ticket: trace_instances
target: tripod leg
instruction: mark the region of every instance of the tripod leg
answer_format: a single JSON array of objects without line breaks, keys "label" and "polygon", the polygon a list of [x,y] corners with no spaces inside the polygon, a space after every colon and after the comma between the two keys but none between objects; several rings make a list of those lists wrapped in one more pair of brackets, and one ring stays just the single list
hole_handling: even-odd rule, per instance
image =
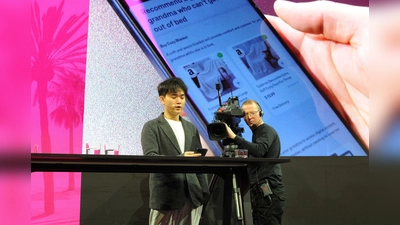
[{"label": "tripod leg", "polygon": [[237,220],[243,220],[243,209],[242,198],[240,189],[237,184],[236,179],[235,173],[234,175],[233,173],[232,181],[233,187],[233,191],[235,202],[236,210]]}]

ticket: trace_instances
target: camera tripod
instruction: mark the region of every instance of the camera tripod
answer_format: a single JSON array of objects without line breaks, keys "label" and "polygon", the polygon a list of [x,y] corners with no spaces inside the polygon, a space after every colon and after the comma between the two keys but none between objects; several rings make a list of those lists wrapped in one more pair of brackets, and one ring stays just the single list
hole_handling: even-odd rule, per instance
[{"label": "camera tripod", "polygon": [[[231,179],[233,190],[232,190],[234,201],[235,201],[236,217],[238,221],[242,221],[242,225],[244,221],[243,218],[243,206],[241,192],[240,188],[238,185],[235,174],[232,174],[232,181]],[[234,151],[239,146],[231,144],[230,144],[225,146],[224,147],[224,151],[221,157],[235,157],[234,155]],[[209,201],[216,184],[218,179],[218,175],[214,174],[213,174],[211,179],[209,185],[210,194],[203,207],[205,209]],[[229,180],[225,180],[224,182],[230,182]],[[203,214],[204,212],[206,210],[203,210]],[[231,197],[233,196],[229,196],[227,197]]]}]

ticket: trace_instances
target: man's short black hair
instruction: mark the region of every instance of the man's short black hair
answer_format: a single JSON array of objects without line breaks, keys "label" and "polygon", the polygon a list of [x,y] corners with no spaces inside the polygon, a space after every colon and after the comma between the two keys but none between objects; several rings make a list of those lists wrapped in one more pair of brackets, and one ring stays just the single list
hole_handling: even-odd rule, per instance
[{"label": "man's short black hair", "polygon": [[167,93],[172,93],[177,92],[180,88],[186,95],[188,89],[186,85],[180,78],[174,77],[166,80],[165,80],[158,85],[158,90],[159,96],[166,96]]}]

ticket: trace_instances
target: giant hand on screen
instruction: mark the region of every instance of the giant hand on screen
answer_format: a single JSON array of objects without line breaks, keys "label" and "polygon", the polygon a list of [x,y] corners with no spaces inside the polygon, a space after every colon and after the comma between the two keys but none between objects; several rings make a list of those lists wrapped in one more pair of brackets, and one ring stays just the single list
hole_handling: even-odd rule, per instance
[{"label": "giant hand on screen", "polygon": [[360,7],[325,1],[318,1],[303,3],[295,3],[287,1],[275,1],[274,6],[275,12],[280,17],[266,16],[274,27],[321,88],[332,102],[335,108],[340,112],[363,142],[369,147],[369,80],[367,68],[369,45],[369,9],[365,7]]},{"label": "giant hand on screen", "polygon": [[371,77],[371,95],[370,100],[371,104],[370,143],[376,147],[381,148],[381,144],[386,145],[387,137],[394,136],[395,141],[392,145],[396,150],[400,149],[400,140],[397,132],[390,133],[400,129],[395,127],[399,125],[400,109],[400,90],[399,86],[400,82],[400,17],[399,11],[400,5],[400,1],[383,1],[378,4],[374,4],[374,10],[371,15],[370,22],[371,29],[370,36],[371,37],[370,64],[369,69]]}]

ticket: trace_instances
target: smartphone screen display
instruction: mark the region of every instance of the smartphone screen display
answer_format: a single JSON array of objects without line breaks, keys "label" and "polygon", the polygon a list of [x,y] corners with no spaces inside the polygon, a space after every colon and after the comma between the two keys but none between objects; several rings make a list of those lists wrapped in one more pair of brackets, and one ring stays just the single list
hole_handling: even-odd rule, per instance
[{"label": "smartphone screen display", "polygon": [[[256,100],[260,105],[263,112],[263,121],[277,130],[281,141],[281,156],[367,156],[366,149],[348,128],[310,80],[307,74],[289,52],[270,24],[251,1],[245,0],[142,0],[108,0],[128,29],[164,78],[173,76],[180,77],[188,87],[189,108],[187,105],[188,115],[195,115],[191,120],[197,125],[203,137],[207,137],[206,125],[214,121],[214,115],[220,106],[216,84],[219,84],[221,99],[225,101],[232,96],[238,97],[240,104],[248,99]],[[241,136],[250,141],[252,133],[242,118],[240,126],[245,130]],[[211,148],[216,143],[210,141]]]}]

